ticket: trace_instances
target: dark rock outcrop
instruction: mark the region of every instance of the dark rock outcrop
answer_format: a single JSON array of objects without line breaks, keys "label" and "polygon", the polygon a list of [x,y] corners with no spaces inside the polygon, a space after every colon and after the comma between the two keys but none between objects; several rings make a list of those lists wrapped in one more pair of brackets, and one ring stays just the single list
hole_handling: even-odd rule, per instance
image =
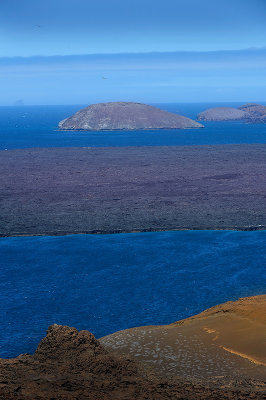
[{"label": "dark rock outcrop", "polygon": [[225,121],[242,120],[246,118],[246,114],[245,111],[237,109],[238,108],[224,107],[217,107],[215,108],[211,108],[198,114],[197,119],[201,121]]},{"label": "dark rock outcrop", "polygon": [[77,331],[77,329],[58,325],[53,325],[48,328],[46,337],[41,341],[34,355],[25,354],[10,360],[0,360],[0,399],[28,399],[62,399],[66,400],[73,399],[107,399],[124,398],[114,395],[118,392],[122,393],[123,389],[128,385],[128,398],[134,397],[135,392],[133,388],[139,383],[140,388],[143,382],[133,361],[114,356],[104,349],[91,333],[87,331]]},{"label": "dark rock outcrop", "polygon": [[139,103],[129,102],[112,102],[108,103],[102,103],[90,105],[84,109],[80,110],[72,116],[59,122],[59,129],[64,130],[140,130],[163,129],[178,129],[199,128],[203,127],[201,124],[188,118],[159,109],[155,107]]}]

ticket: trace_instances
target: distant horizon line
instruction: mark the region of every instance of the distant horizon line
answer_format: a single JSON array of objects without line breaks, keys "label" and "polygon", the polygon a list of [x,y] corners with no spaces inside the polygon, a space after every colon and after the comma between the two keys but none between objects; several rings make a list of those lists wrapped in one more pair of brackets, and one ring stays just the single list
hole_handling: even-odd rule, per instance
[{"label": "distant horizon line", "polygon": [[209,50],[184,50],[162,51],[143,51],[117,52],[87,53],[55,54],[40,54],[26,55],[20,56],[22,55],[16,55],[10,56],[0,55],[0,59],[21,59],[30,58],[63,57],[61,58],[68,57],[75,57],[98,56],[108,56],[131,55],[145,55],[168,54],[173,54],[180,53],[184,54],[193,53],[199,54],[214,53],[225,53],[244,52],[248,51],[252,52],[259,51],[266,51],[266,46],[261,47],[257,47],[252,47],[236,49],[231,49]]},{"label": "distant horizon line", "polygon": [[214,104],[235,104],[242,103],[240,104],[257,103],[266,104],[266,100],[248,101],[243,100],[235,101],[195,101],[187,102],[189,101],[183,102],[178,101],[176,102],[161,102],[155,101],[149,102],[135,101],[121,100],[117,100],[115,101],[102,101],[96,102],[82,103],[78,103],[56,104],[18,104],[20,105],[12,104],[0,104],[0,107],[14,107],[18,108],[31,107],[49,106],[54,107],[59,106],[57,107],[64,106],[86,106],[94,104],[106,103],[115,102],[126,102],[135,103],[135,102],[143,104],[155,104],[153,105],[160,104]]}]

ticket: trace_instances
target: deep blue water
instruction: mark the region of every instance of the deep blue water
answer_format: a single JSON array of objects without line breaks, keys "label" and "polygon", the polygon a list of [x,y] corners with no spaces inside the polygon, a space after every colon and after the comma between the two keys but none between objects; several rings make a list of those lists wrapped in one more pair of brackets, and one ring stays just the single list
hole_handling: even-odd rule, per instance
[{"label": "deep blue water", "polygon": [[[110,235],[86,235],[55,237],[0,238],[0,357],[10,357],[27,352],[33,352],[49,325],[53,323],[65,324],[89,330],[99,337],[121,329],[147,324],[164,324],[192,315],[216,304],[243,296],[265,293],[266,232],[183,231],[179,232],[163,232]],[[178,145],[242,143],[266,143],[266,125],[251,125],[237,122],[205,123],[205,129],[123,132],[60,132],[56,130],[59,121],[75,112],[83,106],[70,106],[0,107],[0,149],[9,149],[35,147]],[[218,104],[161,104],[160,107],[195,119],[198,112]],[[227,104],[223,105],[239,106],[239,104]]]},{"label": "deep blue water", "polygon": [[[266,125],[260,124],[255,125],[236,122],[204,122],[205,129],[179,130],[144,131],[102,132],[63,132],[57,131],[57,126],[59,121],[71,115],[79,109],[84,107],[84,105],[74,105],[72,106],[34,106],[12,107],[0,107],[0,149],[25,148],[32,147],[111,146],[140,146],[147,145],[151,146],[170,145],[192,145],[238,143],[266,143]],[[197,114],[207,108],[221,105],[234,106],[238,107],[241,103],[228,103],[210,104],[205,103],[203,104],[156,104],[161,108],[187,116],[195,119]]]},{"label": "deep blue water", "polygon": [[0,350],[0,357],[9,357],[28,352],[33,352],[49,325],[53,323],[65,324],[89,330],[99,337],[124,328],[148,324],[165,324],[195,314],[213,305],[240,297],[265,293],[266,231],[250,232],[205,231],[182,231],[107,235],[75,235],[60,237],[34,237],[0,238],[0,305],[1,309]]}]

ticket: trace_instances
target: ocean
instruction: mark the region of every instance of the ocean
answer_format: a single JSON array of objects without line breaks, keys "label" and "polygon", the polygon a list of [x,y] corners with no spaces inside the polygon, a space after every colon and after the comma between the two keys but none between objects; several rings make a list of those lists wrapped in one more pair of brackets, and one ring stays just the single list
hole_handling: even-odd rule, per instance
[{"label": "ocean", "polygon": [[72,235],[60,237],[20,237],[0,239],[1,264],[0,281],[1,326],[0,335],[0,357],[10,357],[27,352],[32,353],[49,325],[54,323],[70,325],[80,329],[87,329],[99,337],[123,329],[136,326],[156,324],[166,324],[190,316],[216,304],[246,296],[261,294],[265,292],[266,273],[265,269],[266,259],[266,231],[248,232],[210,231],[181,231],[177,232],[163,232],[98,235]]},{"label": "ocean", "polygon": [[[0,357],[7,358],[16,356],[21,353],[32,353],[49,325],[53,323],[70,325],[80,329],[87,329],[99,337],[126,328],[150,324],[166,324],[192,315],[214,305],[241,297],[265,293],[266,231],[250,232],[204,231],[181,231],[173,232],[135,233],[107,235],[73,235],[58,237],[26,237],[0,238],[0,319],[1,323],[0,338]],[[237,122],[205,123],[206,129],[133,132],[61,132],[56,130],[58,121],[78,110],[81,106],[26,106],[22,107],[0,107],[0,150],[34,147],[117,146],[140,146],[242,143],[266,143],[266,125],[250,125]],[[164,104],[159,107],[194,118],[197,113],[214,104]]]},{"label": "ocean", "polygon": [[[199,145],[217,144],[260,143],[266,143],[266,125],[262,124],[249,124],[238,122],[204,122],[205,129],[176,130],[134,131],[112,132],[108,131],[98,132],[61,132],[57,130],[58,122],[84,107],[84,105],[74,105],[72,106],[34,106],[12,107],[0,107],[0,149],[14,149],[36,147],[72,147],[95,146],[99,147],[124,146]],[[227,106],[239,106],[241,103],[203,104],[156,104],[156,106],[171,112],[175,112],[191,118],[196,118],[197,114],[207,108],[220,105]]]}]

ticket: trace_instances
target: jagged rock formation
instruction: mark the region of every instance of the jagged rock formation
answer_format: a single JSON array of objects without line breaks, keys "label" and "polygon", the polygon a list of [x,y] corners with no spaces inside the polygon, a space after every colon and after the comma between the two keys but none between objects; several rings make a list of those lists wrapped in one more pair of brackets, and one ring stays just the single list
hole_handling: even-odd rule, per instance
[{"label": "jagged rock formation", "polygon": [[[251,353],[254,352],[254,344],[260,345],[262,352],[259,357],[263,357],[263,343],[261,338],[265,332],[265,318],[266,296],[259,296],[252,298],[242,299],[235,303],[231,302],[215,307],[194,317],[163,327],[142,327],[119,332],[101,339],[99,343],[89,331],[78,331],[74,328],[57,325],[50,326],[45,337],[40,343],[34,355],[24,354],[14,359],[0,360],[0,400],[7,400],[73,400],[135,400],[216,400],[227,399],[238,400],[265,399],[265,368],[262,361],[256,364],[254,360],[244,359],[243,355],[221,346],[227,339],[239,346],[250,345]],[[195,371],[205,370],[205,374],[187,375],[188,366],[193,362]],[[205,337],[204,347],[195,347],[198,336]],[[173,374],[168,373],[176,362],[175,357],[180,357]],[[222,367],[225,363],[230,374],[224,376]],[[206,351],[206,359],[197,359],[198,354]],[[219,348],[220,351],[213,360],[213,347]],[[169,358],[161,360],[167,349]],[[219,374],[208,373],[210,367]],[[148,342],[140,338],[146,335]],[[191,345],[190,354],[186,353]],[[253,329],[250,321],[254,323]],[[182,342],[182,336],[186,336]],[[174,353],[170,354],[174,347]]]},{"label": "jagged rock formation", "polygon": [[46,399],[81,399],[111,399],[111,395],[115,400],[115,393],[128,385],[128,394],[134,396],[134,382],[142,381],[133,362],[110,355],[89,331],[78,331],[74,328],[57,325],[51,325],[48,330],[46,336],[40,343],[34,355],[25,354],[11,360],[0,360],[0,399]]},{"label": "jagged rock formation", "polygon": [[145,104],[130,102],[111,102],[109,103],[102,103],[90,105],[84,109],[80,110],[72,116],[59,122],[59,129],[64,130],[139,130],[162,129],[178,129],[199,128],[203,127],[201,124],[188,118],[159,109]]},{"label": "jagged rock formation", "polygon": [[235,108],[227,107],[218,107],[214,108],[211,108],[198,114],[197,119],[201,121],[224,121],[241,120],[245,119],[246,115],[247,114],[243,111]]},{"label": "jagged rock formation", "polygon": [[238,120],[251,123],[266,123],[266,106],[258,104],[252,103],[248,103],[238,108],[226,107],[218,107],[209,109],[202,112],[198,114],[197,119],[203,121],[227,121]]}]

